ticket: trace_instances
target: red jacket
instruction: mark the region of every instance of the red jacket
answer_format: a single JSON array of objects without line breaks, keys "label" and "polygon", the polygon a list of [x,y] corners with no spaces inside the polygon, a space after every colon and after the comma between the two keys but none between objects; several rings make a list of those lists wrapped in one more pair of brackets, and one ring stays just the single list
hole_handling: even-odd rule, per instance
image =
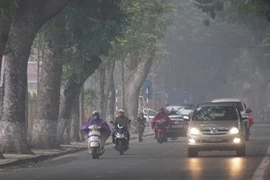
[{"label": "red jacket", "polygon": [[152,121],[152,123],[156,123],[154,122],[162,119],[165,119],[166,120],[166,124],[169,125],[171,123],[171,119],[169,117],[166,113],[162,113],[158,112],[160,113],[156,114]]},{"label": "red jacket", "polygon": [[254,123],[254,122],[253,118],[252,113],[250,113],[248,114],[249,122],[249,129]]}]

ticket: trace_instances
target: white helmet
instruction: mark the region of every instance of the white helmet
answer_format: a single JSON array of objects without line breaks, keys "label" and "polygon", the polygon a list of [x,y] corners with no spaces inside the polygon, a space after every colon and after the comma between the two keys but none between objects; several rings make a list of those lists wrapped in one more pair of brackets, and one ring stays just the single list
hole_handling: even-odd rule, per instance
[{"label": "white helmet", "polygon": [[95,111],[94,110],[92,114],[95,114],[99,112],[96,110]]},{"label": "white helmet", "polygon": [[121,109],[117,111],[120,112],[124,113],[124,111],[125,110]]}]

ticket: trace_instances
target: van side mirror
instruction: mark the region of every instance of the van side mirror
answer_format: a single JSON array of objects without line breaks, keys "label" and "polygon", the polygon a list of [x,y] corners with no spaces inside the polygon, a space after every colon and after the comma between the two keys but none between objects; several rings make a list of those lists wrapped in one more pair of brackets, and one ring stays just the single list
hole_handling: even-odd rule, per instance
[{"label": "van side mirror", "polygon": [[249,108],[247,108],[246,111],[246,113],[252,113],[252,110]]},{"label": "van side mirror", "polygon": [[188,116],[183,116],[184,121],[189,121],[190,119],[190,117]]}]

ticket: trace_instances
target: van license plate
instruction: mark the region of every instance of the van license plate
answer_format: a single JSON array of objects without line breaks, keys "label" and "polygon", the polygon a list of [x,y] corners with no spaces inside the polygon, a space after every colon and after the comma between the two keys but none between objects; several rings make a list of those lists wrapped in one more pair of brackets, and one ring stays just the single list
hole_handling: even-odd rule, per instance
[{"label": "van license plate", "polygon": [[209,141],[214,142],[221,142],[223,140],[219,138],[214,138]]}]

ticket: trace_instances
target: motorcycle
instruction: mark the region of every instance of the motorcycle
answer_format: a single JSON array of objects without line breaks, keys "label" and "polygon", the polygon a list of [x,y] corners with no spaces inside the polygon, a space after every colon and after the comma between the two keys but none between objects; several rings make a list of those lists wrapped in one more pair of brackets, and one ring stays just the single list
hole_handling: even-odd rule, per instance
[{"label": "motorcycle", "polygon": [[155,121],[155,128],[157,135],[157,142],[161,144],[162,144],[162,143],[167,141],[166,132],[166,122],[163,118],[162,120]]},{"label": "motorcycle", "polygon": [[99,159],[99,158],[104,152],[104,150],[101,150],[101,133],[100,131],[101,127],[96,125],[90,125],[92,126],[88,126],[89,131],[90,130],[88,134],[88,153],[92,155],[92,159]]},{"label": "motorcycle", "polygon": [[128,129],[127,125],[121,125],[117,124],[115,127],[115,148],[118,152],[119,150],[120,155],[123,155],[126,150],[127,152],[128,148]]}]

